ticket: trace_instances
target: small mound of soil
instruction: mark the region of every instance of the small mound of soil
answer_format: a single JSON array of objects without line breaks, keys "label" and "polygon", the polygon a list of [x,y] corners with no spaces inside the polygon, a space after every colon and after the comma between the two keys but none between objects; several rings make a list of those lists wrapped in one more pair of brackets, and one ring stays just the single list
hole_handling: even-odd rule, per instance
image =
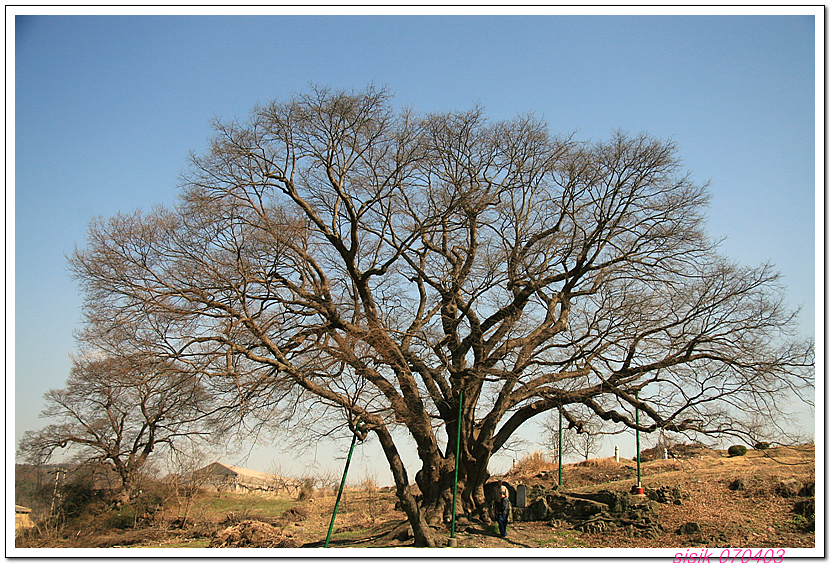
[{"label": "small mound of soil", "polygon": [[307,509],[301,506],[290,508],[283,513],[280,519],[289,522],[297,522],[302,521],[306,519],[308,515]]},{"label": "small mound of soil", "polygon": [[292,548],[299,546],[290,533],[285,533],[281,529],[264,522],[252,520],[247,520],[217,532],[211,541],[209,547],[214,548],[266,547],[279,548]]}]

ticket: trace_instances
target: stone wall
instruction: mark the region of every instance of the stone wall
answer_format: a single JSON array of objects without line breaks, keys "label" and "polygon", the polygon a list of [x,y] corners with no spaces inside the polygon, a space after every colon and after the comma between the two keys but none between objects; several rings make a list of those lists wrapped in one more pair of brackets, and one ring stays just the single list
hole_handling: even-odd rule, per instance
[{"label": "stone wall", "polygon": [[548,521],[569,523],[574,529],[590,533],[598,533],[614,528],[623,528],[632,536],[655,537],[664,530],[659,524],[655,501],[644,495],[632,495],[624,492],[608,491],[601,491],[593,493],[564,493],[534,485],[528,492],[528,507],[514,507],[511,515],[514,522]]}]

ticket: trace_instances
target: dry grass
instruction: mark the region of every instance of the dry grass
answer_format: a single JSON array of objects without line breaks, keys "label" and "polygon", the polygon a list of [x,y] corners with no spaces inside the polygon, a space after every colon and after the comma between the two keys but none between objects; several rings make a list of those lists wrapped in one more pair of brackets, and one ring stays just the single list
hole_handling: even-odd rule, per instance
[{"label": "dry grass", "polygon": [[377,482],[377,477],[375,473],[367,471],[364,475],[357,488],[368,493],[376,493],[379,489]]},{"label": "dry grass", "polygon": [[511,469],[506,476],[510,478],[533,475],[545,471],[558,471],[558,463],[547,458],[543,452],[536,451],[522,457]]},{"label": "dry grass", "polygon": [[586,467],[595,468],[599,470],[606,469],[615,469],[619,467],[622,462],[617,462],[613,456],[609,458],[603,458],[591,459],[576,463],[573,467]]},{"label": "dry grass", "polygon": [[[620,458],[619,462],[613,457],[592,459],[570,464],[563,465],[563,481],[566,489],[571,490],[588,486],[636,480],[636,462]],[[529,484],[537,479],[558,480],[558,464],[550,460],[540,452],[534,452],[519,460],[510,471],[502,477],[515,484],[523,483]],[[660,459],[641,464],[641,472],[645,483],[645,477],[680,470],[689,465],[689,461]]]},{"label": "dry grass", "polygon": [[[457,535],[459,546],[492,548],[515,547],[683,548],[691,546],[812,548],[816,546],[815,532],[802,532],[792,511],[796,499],[781,497],[776,491],[777,484],[786,479],[795,479],[803,483],[815,480],[815,446],[802,446],[797,448],[774,448],[767,451],[749,451],[746,456],[730,458],[723,452],[711,451],[704,457],[685,460],[656,460],[642,463],[643,484],[648,488],[680,486],[686,495],[680,505],[656,504],[664,533],[656,539],[628,537],[622,529],[601,534],[584,534],[566,526],[552,527],[547,521],[510,524],[507,541],[478,526],[478,530],[459,529]],[[336,547],[403,546],[412,542],[381,541],[380,537],[406,520],[403,513],[394,509],[395,493],[388,488],[377,488],[373,478],[366,477],[355,487],[347,488],[343,495],[335,524],[332,542]],[[222,528],[218,519],[225,517],[233,502],[263,502],[244,495],[223,495],[220,514],[202,514],[200,520],[184,529],[162,533],[159,529],[83,532],[77,538],[54,538],[38,547],[102,547],[116,545],[187,547],[205,546],[202,540]],[[258,511],[260,521],[270,521],[295,538],[298,545],[322,545],[327,533],[336,496],[318,494],[302,501],[287,499],[289,512],[276,517],[263,506],[249,506],[249,516]],[[628,491],[636,480],[636,464],[629,460],[615,462],[613,458],[603,458],[564,466],[565,490],[586,492],[604,489]],[[520,460],[512,472],[511,483],[554,485],[558,467],[538,451]],[[698,522],[702,532],[692,536],[681,536],[674,532],[686,522]],[[737,478],[745,483],[741,490],[731,490],[729,486]],[[201,500],[196,505],[219,508],[219,502]]]}]

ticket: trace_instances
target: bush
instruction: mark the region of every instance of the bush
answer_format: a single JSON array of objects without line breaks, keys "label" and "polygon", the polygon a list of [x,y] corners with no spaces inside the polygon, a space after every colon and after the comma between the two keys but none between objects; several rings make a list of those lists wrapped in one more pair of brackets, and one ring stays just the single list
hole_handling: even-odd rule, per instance
[{"label": "bush", "polygon": [[730,457],[742,456],[747,453],[747,448],[742,445],[734,445],[729,447],[727,452]]},{"label": "bush", "polygon": [[770,444],[769,442],[759,442],[754,445],[754,449],[759,450],[765,450],[769,449],[771,445]]},{"label": "bush", "polygon": [[124,504],[111,512],[107,521],[109,527],[121,529],[131,528],[135,527],[136,521],[136,512],[134,507],[130,505]]},{"label": "bush", "polygon": [[803,532],[815,532],[815,514],[806,517],[801,515],[797,515],[793,517],[791,521],[793,525],[798,531]]},{"label": "bush", "polygon": [[312,479],[305,478],[302,482],[299,492],[297,501],[304,501],[309,499],[313,497],[315,491]]}]

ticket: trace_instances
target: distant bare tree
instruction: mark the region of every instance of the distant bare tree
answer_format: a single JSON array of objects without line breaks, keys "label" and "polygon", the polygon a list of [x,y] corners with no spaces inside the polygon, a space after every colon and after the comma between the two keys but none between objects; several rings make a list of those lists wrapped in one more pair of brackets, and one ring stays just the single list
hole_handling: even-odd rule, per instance
[{"label": "distant bare tree", "polygon": [[165,481],[168,486],[169,495],[166,501],[174,499],[180,510],[175,521],[179,527],[183,528],[187,525],[194,503],[195,498],[202,489],[210,477],[208,472],[198,471],[208,464],[206,454],[195,442],[184,447],[171,449],[167,458],[167,475]]},{"label": "distant bare tree", "polygon": [[[539,442],[551,452],[554,460],[558,462],[560,443],[559,420],[558,411],[554,411],[548,413],[541,423],[544,431]],[[568,459],[578,454],[578,449],[573,440],[574,432],[568,430],[567,424],[563,424],[562,428],[561,447],[563,460]]]},{"label": "distant bare tree", "polygon": [[581,432],[575,433],[574,439],[576,451],[587,461],[591,455],[598,453],[602,444],[602,435],[600,431],[600,425],[594,422],[584,425]]},{"label": "distant bare tree", "polygon": [[[568,424],[563,424],[562,437],[562,456],[563,460],[579,455],[587,461],[591,455],[598,453],[601,448],[604,435],[618,432],[605,430],[601,420],[588,417],[584,420],[580,420],[579,416],[571,414],[570,418],[575,421]],[[541,424],[545,432],[541,443],[553,452],[554,457],[558,462],[559,438],[559,418],[557,410],[549,413]]]},{"label": "distant bare tree", "polygon": [[198,379],[193,374],[172,369],[168,362],[136,356],[97,359],[76,358],[65,388],[50,390],[44,395],[47,405],[41,415],[56,421],[39,430],[26,432],[19,443],[19,455],[42,463],[50,458],[56,450],[66,448],[75,454],[76,460],[84,463],[111,462],[121,480],[120,496],[125,500],[133,497],[138,489],[140,473],[152,453],[160,446],[172,446],[174,442],[204,435],[208,431],[200,424],[209,399]]},{"label": "distant bare tree", "polygon": [[[393,111],[387,91],[338,92],[315,86],[287,101],[258,105],[247,121],[218,122],[207,154],[193,157],[177,206],[92,222],[86,246],[72,254],[71,266],[86,293],[86,314],[116,326],[140,326],[153,353],[207,379],[214,397],[244,417],[282,424],[305,422],[321,435],[343,428],[379,439],[418,545],[436,545],[429,524],[441,524],[451,509],[457,446],[459,451],[458,511],[485,515],[488,462],[527,420],[556,409],[580,404],[600,420],[630,428],[742,435],[742,417],[753,411],[782,422],[779,398],[811,388],[814,377],[813,344],[795,336],[794,314],[785,308],[778,274],[769,266],[741,267],[720,256],[703,228],[708,191],[682,172],[675,145],[644,135],[613,134],[609,141],[586,143],[550,136],[546,124],[531,115],[491,124],[480,109],[423,116]],[[414,498],[394,433],[404,429],[413,440],[422,466],[414,477],[423,496]]]},{"label": "distant bare tree", "polygon": [[286,476],[286,472],[280,463],[275,460],[270,465],[266,472],[269,476],[268,481],[268,486],[271,491],[278,492],[284,492],[286,495],[293,496],[298,492],[302,483],[299,479]]},{"label": "distant bare tree", "polygon": [[668,456],[668,453],[672,447],[683,443],[682,438],[678,436],[669,434],[668,432],[660,431],[657,435],[652,447],[657,448],[667,453],[663,454]]}]

